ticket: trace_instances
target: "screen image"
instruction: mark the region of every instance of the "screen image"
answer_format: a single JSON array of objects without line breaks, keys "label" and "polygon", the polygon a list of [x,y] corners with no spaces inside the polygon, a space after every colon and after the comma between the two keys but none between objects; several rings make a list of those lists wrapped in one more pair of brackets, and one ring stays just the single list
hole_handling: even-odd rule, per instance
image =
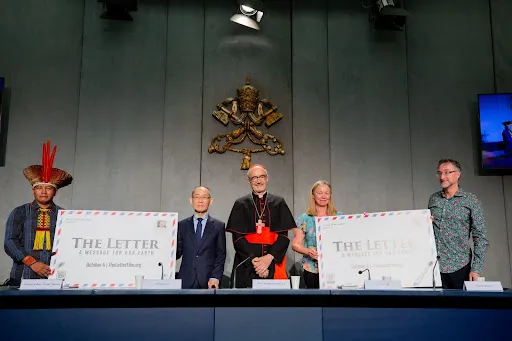
[{"label": "screen image", "polygon": [[478,96],[479,102],[480,125],[481,141],[481,166],[483,170],[512,170],[512,94],[483,94]]}]

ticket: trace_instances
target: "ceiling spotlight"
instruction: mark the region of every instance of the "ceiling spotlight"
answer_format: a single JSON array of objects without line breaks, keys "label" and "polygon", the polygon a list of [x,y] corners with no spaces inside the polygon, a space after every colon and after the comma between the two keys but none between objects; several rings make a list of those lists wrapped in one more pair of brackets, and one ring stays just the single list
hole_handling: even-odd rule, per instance
[{"label": "ceiling spotlight", "polygon": [[105,12],[100,16],[102,19],[111,20],[129,21],[133,21],[133,19],[129,12],[132,11],[137,11],[137,0],[98,0],[98,2],[103,2],[103,7],[105,8]]},{"label": "ceiling spotlight", "polygon": [[376,29],[398,31],[402,31],[404,26],[406,22],[406,17],[410,14],[403,7],[400,0],[377,0],[375,5],[371,7],[370,16],[370,22],[374,23]]},{"label": "ceiling spotlight", "polygon": [[257,30],[260,30],[258,23],[261,21],[263,14],[263,2],[260,0],[237,0],[239,7],[239,12],[231,17],[230,20],[241,25]]}]

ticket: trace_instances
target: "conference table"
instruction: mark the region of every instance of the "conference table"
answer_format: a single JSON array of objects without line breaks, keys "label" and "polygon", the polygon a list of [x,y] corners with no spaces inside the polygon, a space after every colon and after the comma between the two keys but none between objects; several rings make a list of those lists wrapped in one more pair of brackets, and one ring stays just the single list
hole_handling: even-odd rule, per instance
[{"label": "conference table", "polygon": [[83,290],[79,289],[34,291],[3,288],[0,292],[0,310],[1,340],[139,340],[257,341],[290,340],[296,341],[373,340],[512,340],[511,326],[512,320],[512,292],[471,292],[455,290],[401,290],[397,291],[345,290],[262,290],[240,289],[200,290]]}]

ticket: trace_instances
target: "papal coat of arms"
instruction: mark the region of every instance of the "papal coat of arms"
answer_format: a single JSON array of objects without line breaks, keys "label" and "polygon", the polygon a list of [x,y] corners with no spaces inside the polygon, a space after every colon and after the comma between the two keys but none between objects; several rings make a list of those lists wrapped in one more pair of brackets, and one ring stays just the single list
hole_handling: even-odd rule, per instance
[{"label": "papal coat of arms", "polygon": [[[224,134],[220,134],[213,138],[208,149],[209,153],[217,153],[221,154],[230,151],[244,154],[240,169],[248,170],[251,164],[251,153],[265,152],[271,155],[285,154],[281,140],[270,134],[262,132],[259,127],[264,123],[267,129],[283,118],[282,114],[277,112],[277,107],[267,100],[259,98],[259,90],[252,86],[248,77],[246,77],[246,84],[237,90],[237,98],[226,98],[221,104],[217,104],[217,110],[212,113],[213,117],[226,126],[231,122],[237,127],[234,131]],[[258,147],[251,148],[239,148],[235,147],[243,142],[247,138]]]}]

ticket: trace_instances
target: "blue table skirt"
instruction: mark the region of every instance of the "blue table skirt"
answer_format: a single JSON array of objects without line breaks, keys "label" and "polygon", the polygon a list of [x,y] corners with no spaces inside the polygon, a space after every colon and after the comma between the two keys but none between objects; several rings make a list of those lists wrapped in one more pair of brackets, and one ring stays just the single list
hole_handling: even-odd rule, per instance
[{"label": "blue table skirt", "polygon": [[411,290],[393,291],[300,290],[268,291],[246,290],[188,290],[166,291],[140,290],[85,290],[71,289],[59,291],[34,291],[0,290],[0,321],[2,340],[113,340],[183,340],[220,341],[237,340],[248,341],[319,340],[456,340],[482,338],[486,340],[509,340],[509,324],[512,319],[512,293],[471,293],[460,291],[415,291]]}]

